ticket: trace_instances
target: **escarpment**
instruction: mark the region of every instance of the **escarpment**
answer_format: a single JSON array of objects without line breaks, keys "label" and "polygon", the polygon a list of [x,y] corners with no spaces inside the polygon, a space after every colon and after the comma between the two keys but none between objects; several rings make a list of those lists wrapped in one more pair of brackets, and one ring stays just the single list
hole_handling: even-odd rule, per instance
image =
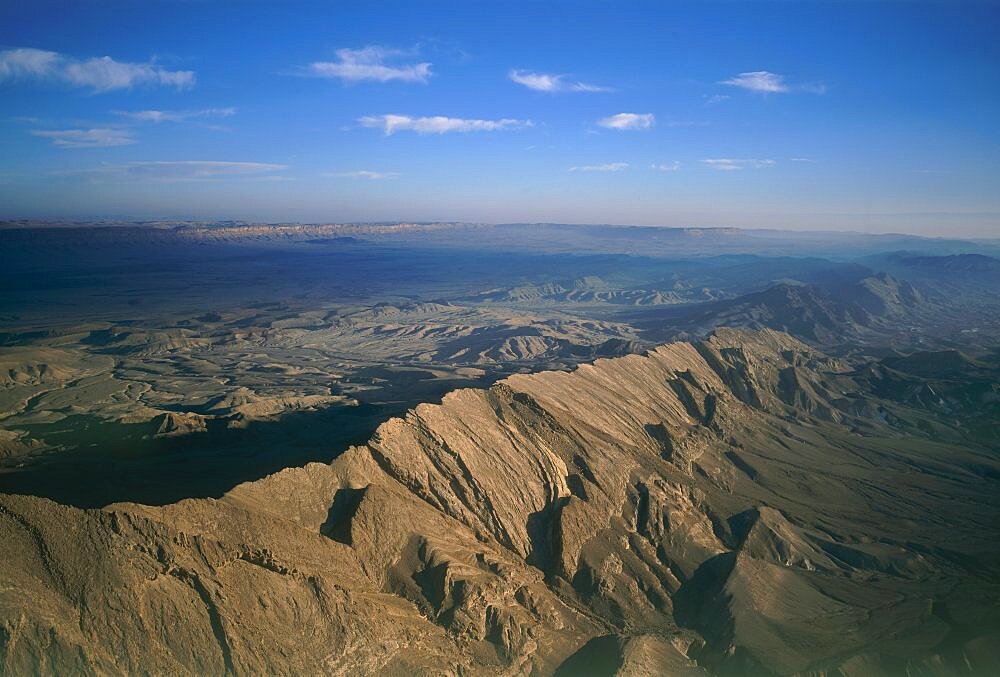
[{"label": "escarpment", "polygon": [[1000,465],[988,448],[921,437],[896,422],[915,416],[906,403],[882,399],[877,407],[857,407],[858,394],[877,400],[865,371],[817,352],[783,333],[722,330],[700,344],[675,343],[638,355],[600,360],[572,371],[513,376],[486,390],[459,390],[383,424],[367,444],[350,448],[329,465],[313,464],[238,486],[219,499],[194,499],[160,507],[120,504],[86,512],[30,497],[0,495],[0,654],[5,672],[67,673],[282,674],[705,674],[882,674],[995,669],[1000,635],[1000,549],[997,545]]}]

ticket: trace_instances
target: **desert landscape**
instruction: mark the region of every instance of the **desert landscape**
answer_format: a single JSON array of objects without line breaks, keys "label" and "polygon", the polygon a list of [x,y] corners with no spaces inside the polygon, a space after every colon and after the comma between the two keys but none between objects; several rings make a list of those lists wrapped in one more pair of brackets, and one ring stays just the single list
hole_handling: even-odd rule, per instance
[{"label": "desert landscape", "polygon": [[[218,495],[235,484],[296,464],[331,458],[349,444],[364,441],[380,421],[459,387],[482,387],[511,374],[572,367],[598,358],[640,353],[666,341],[706,337],[716,326],[778,329],[836,354],[883,357],[915,351],[962,350],[991,355],[1000,326],[996,309],[1000,261],[978,252],[919,257],[920,248],[941,250],[938,242],[906,237],[889,245],[915,248],[909,256],[873,253],[881,244],[875,237],[848,260],[778,255],[760,255],[742,233],[706,233],[733,248],[733,254],[705,256],[703,231],[604,228],[603,246],[588,243],[576,253],[562,228],[499,227],[496,239],[507,239],[506,231],[530,234],[505,248],[482,237],[495,229],[461,224],[369,226],[276,226],[220,224],[81,226],[68,230],[28,227],[0,229],[10,264],[5,270],[12,295],[3,319],[2,451],[0,489],[31,486],[35,492],[87,508],[127,499],[158,503],[194,495]],[[630,252],[639,236],[654,243],[643,257]],[[978,250],[973,243],[954,242],[955,253]],[[440,272],[457,250],[463,263]],[[913,283],[878,269],[884,263]],[[759,239],[781,241],[772,231]],[[832,245],[812,244],[818,254]],[[669,241],[657,257],[654,246]]]},{"label": "desert landscape", "polygon": [[[601,240],[569,255],[563,228],[453,224],[301,227],[229,224],[106,224],[62,229],[13,223],[0,231],[6,252],[17,252],[7,279],[27,281],[3,317],[3,520],[7,672],[273,672],[476,672],[665,674],[865,674],[990,672],[1000,631],[997,532],[1000,429],[1000,262],[986,243],[922,241],[883,242],[856,236],[851,256],[822,258],[827,242],[779,244],[779,234],[714,233],[604,227]],[[484,233],[530,233],[530,245],[493,243]],[[637,255],[628,246],[637,236],[671,246]],[[734,251],[711,256],[702,249],[705,236],[729,244]],[[463,264],[431,275],[459,250]]]},{"label": "desert landscape", "polygon": [[1000,8],[998,1],[536,0],[529,2],[144,0],[0,2],[0,677],[265,677],[993,677],[1000,674]]}]

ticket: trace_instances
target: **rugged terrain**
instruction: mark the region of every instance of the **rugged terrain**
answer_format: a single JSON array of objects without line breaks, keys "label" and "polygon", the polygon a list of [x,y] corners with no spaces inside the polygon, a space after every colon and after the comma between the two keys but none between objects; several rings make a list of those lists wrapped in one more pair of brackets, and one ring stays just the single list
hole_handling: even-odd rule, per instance
[{"label": "rugged terrain", "polygon": [[5,672],[228,674],[290,673],[483,674],[994,674],[1000,667],[1000,463],[996,455],[999,388],[996,359],[945,351],[862,361],[830,357],[784,333],[720,329],[702,342],[665,344],[645,354],[599,360],[570,371],[511,376],[486,389],[461,389],[382,424],[367,443],[349,448],[332,463],[288,469],[212,499],[191,499],[159,508],[125,503],[85,511],[26,496],[0,496],[0,654]]},{"label": "rugged terrain", "polygon": [[365,441],[379,423],[458,387],[485,387],[511,374],[568,369],[596,358],[636,354],[667,341],[702,339],[718,326],[783,330],[831,354],[883,357],[932,350],[987,354],[1000,336],[1000,261],[975,251],[996,251],[989,244],[901,237],[761,231],[540,225],[147,223],[38,228],[36,224],[0,224],[0,492],[37,494],[85,508],[123,501],[164,504],[188,497],[220,496],[235,485],[293,465],[328,460],[348,445]]}]

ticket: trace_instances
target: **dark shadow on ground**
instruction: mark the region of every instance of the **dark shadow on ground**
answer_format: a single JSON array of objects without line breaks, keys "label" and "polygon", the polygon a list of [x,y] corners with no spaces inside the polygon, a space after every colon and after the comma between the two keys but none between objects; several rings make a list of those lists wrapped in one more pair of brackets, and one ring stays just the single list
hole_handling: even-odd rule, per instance
[{"label": "dark shadow on ground", "polygon": [[[402,406],[386,407],[362,405],[355,407],[334,407],[322,410],[290,413],[275,420],[250,422],[245,428],[226,428],[226,421],[211,421],[207,431],[174,437],[143,438],[154,430],[148,424],[123,424],[92,421],[61,421],[71,429],[78,448],[48,454],[24,461],[20,467],[0,466],[0,493],[36,495],[79,507],[91,508],[124,501],[158,505],[193,497],[218,497],[239,483],[262,477],[288,467],[315,461],[329,462],[351,445],[365,442],[380,422],[406,409]],[[58,435],[47,435],[46,439],[58,439]]]},{"label": "dark shadow on ground", "polygon": [[[334,406],[322,409],[293,412],[271,419],[249,422],[243,427],[229,427],[228,419],[209,419],[207,431],[155,438],[155,423],[125,424],[104,421],[92,416],[73,415],[53,424],[22,426],[32,437],[66,450],[0,462],[0,493],[36,495],[81,508],[95,508],[118,502],[134,502],[158,506],[188,498],[219,497],[239,483],[255,480],[286,468],[317,462],[329,463],[353,444],[365,444],[380,424],[423,402],[439,402],[446,393],[461,387],[485,388],[507,373],[499,371],[468,379],[433,378],[430,373],[416,370],[394,373],[392,382],[369,392],[370,401],[353,406]],[[364,380],[366,372],[351,375]],[[385,377],[380,370],[371,373]]]},{"label": "dark shadow on ground", "polygon": [[594,637],[559,666],[555,673],[556,677],[609,677],[616,674],[624,662],[621,643],[620,639],[612,635]]}]

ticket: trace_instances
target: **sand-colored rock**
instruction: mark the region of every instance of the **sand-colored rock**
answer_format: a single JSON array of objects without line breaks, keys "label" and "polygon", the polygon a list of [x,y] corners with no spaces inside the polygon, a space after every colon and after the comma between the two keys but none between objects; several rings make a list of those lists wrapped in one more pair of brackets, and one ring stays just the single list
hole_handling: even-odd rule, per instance
[{"label": "sand-colored rock", "polygon": [[383,424],[369,443],[349,449],[330,465],[311,464],[236,487],[219,500],[193,499],[161,507],[121,504],[87,512],[35,498],[0,495],[0,656],[4,672],[226,674],[581,674],[583,669],[622,674],[891,674],[899,668],[942,674],[971,665],[998,668],[987,646],[1000,621],[997,546],[1000,464],[984,450],[930,441],[854,411],[839,401],[846,383],[863,390],[867,378],[783,333],[721,330],[703,343],[664,345],[646,354],[599,361],[575,370],[511,377],[486,390],[459,390]]}]

